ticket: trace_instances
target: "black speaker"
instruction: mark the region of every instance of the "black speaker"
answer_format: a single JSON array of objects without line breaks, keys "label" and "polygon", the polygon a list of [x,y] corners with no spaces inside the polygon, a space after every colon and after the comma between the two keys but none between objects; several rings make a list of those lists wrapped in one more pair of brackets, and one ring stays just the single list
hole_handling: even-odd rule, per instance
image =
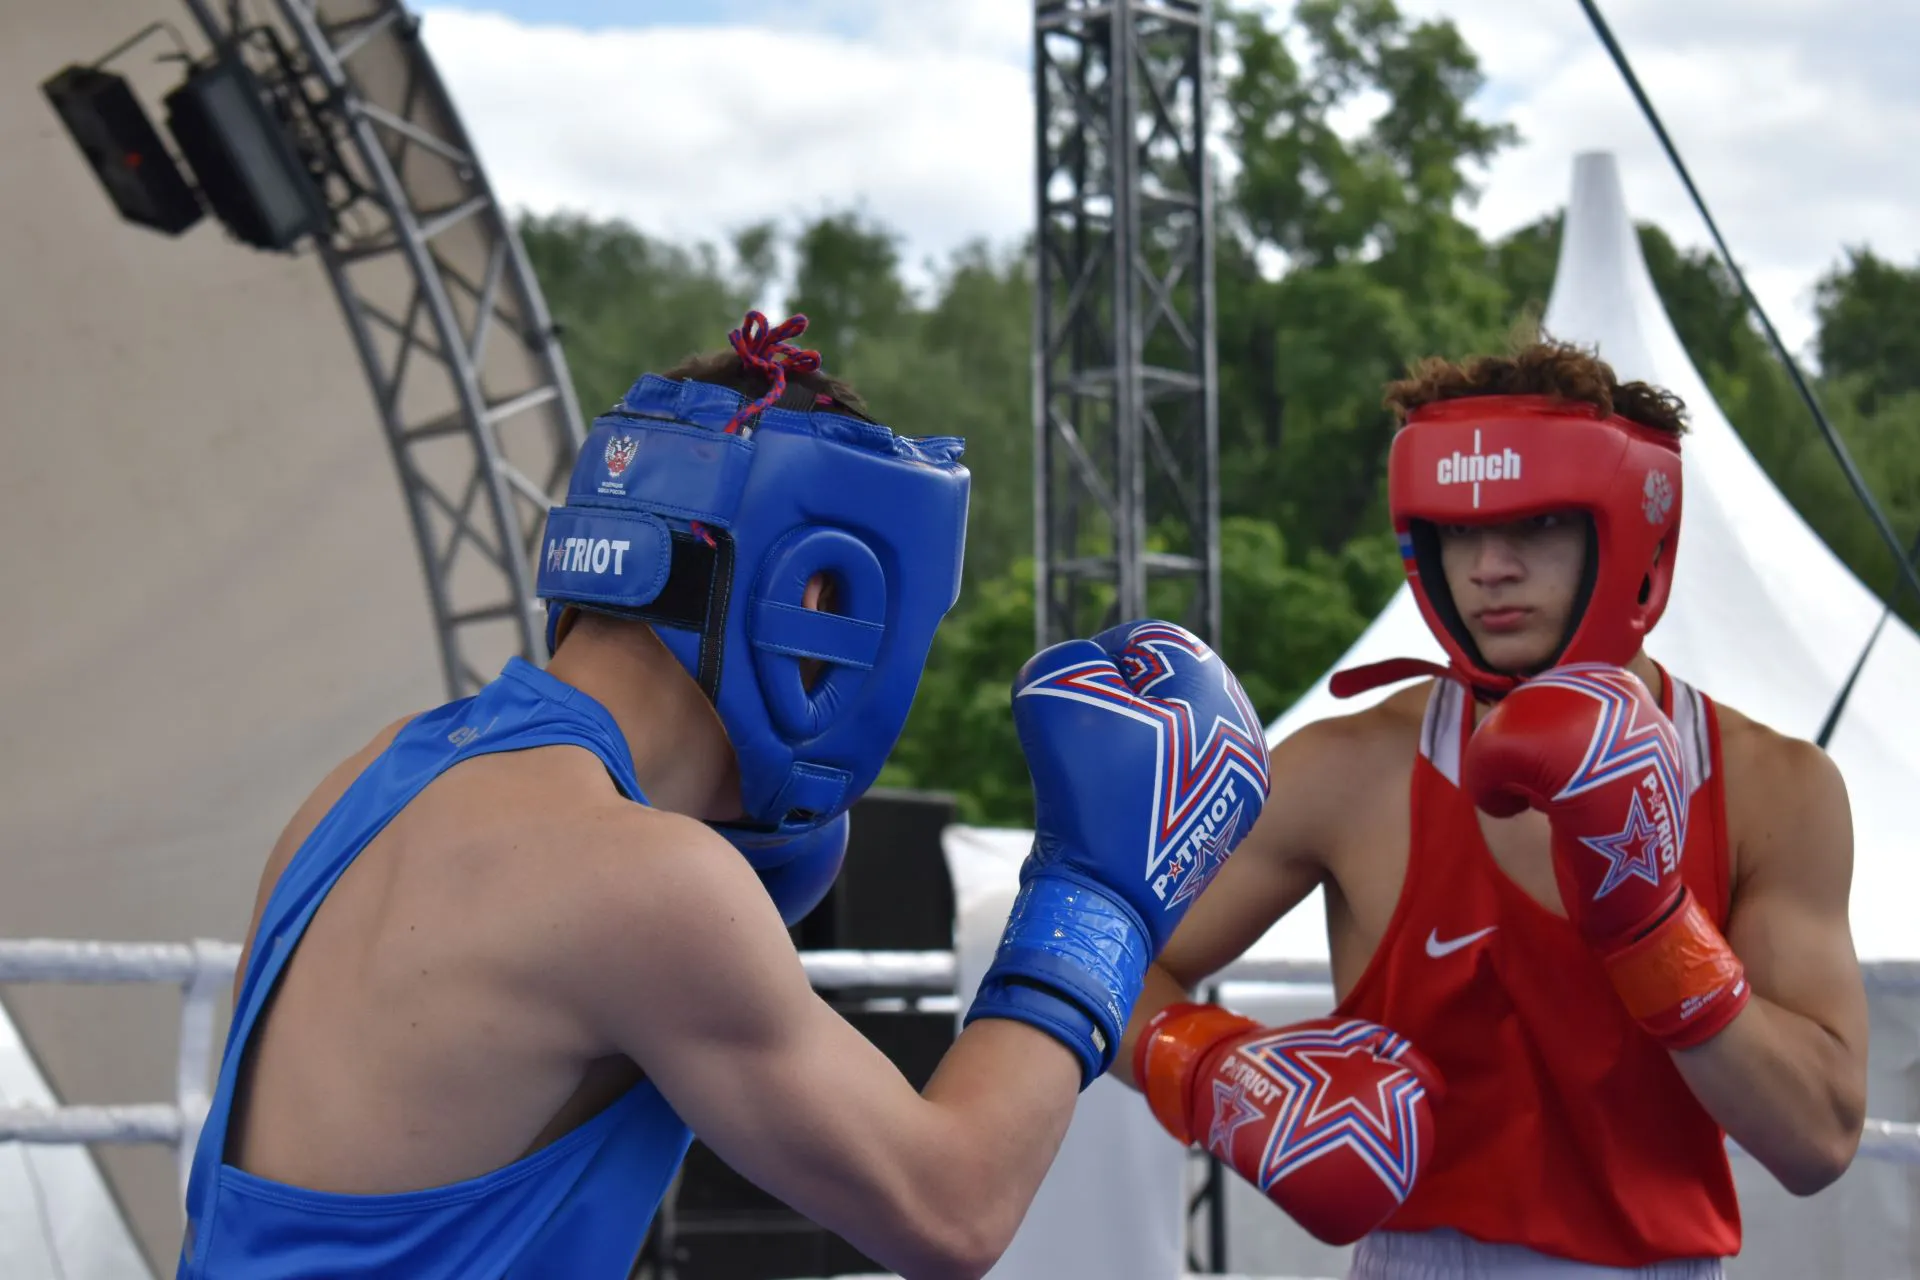
[{"label": "black speaker", "polygon": [[821,904],[794,929],[796,943],[802,950],[951,950],[956,901],[944,852],[943,833],[956,817],[954,799],[943,794],[900,790],[872,790],[856,804],[850,816],[848,851],[841,875]]},{"label": "black speaker", "polygon": [[[674,1235],[670,1258],[664,1259],[662,1269],[678,1280],[792,1280],[850,1273],[848,1269],[829,1263],[830,1236],[796,1214],[790,1223],[764,1224],[757,1229],[694,1230]],[[877,1270],[868,1266],[868,1275]]]},{"label": "black speaker", "polygon": [[197,67],[183,84],[167,96],[168,125],[180,149],[198,177],[202,193],[220,221],[242,242],[266,250],[289,250],[303,237],[321,231],[328,221],[324,204],[286,128],[273,112],[255,75],[234,57]]},{"label": "black speaker", "polygon": [[112,73],[78,65],[69,66],[42,84],[43,92],[124,220],[177,236],[200,220],[204,211],[192,187],[176,165],[125,79]]}]

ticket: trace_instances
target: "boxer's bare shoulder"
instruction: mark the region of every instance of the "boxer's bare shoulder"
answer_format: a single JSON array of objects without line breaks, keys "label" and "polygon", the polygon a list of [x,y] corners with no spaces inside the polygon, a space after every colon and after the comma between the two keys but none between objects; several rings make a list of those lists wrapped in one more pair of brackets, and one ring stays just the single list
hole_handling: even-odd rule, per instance
[{"label": "boxer's bare shoulder", "polygon": [[[1308,724],[1275,747],[1273,758],[1277,768],[1282,760],[1310,786],[1334,783],[1334,776],[1351,771],[1355,766],[1400,764],[1403,769],[1417,745],[1434,680],[1421,680],[1368,707],[1343,715],[1330,717]],[[1365,784],[1365,780],[1349,779],[1348,786]]]},{"label": "boxer's bare shoulder", "polygon": [[[634,1063],[708,1148],[750,1180],[820,1223],[859,1222],[863,1248],[877,1257],[914,1258],[939,1241],[938,1256],[997,1255],[1019,1218],[1004,1211],[1005,1182],[980,1176],[956,1125],[977,1131],[977,1121],[925,1102],[878,1049],[815,992],[778,911],[744,857],[715,832],[690,818],[630,807],[581,813],[569,821],[564,884],[551,901],[515,924],[518,936],[553,940],[539,974],[553,997],[589,1035],[589,1051]],[[1023,1024],[995,1017],[972,1024],[969,1038],[1020,1045],[1021,1072],[1071,1091],[1080,1069],[1069,1053],[1046,1051]],[[980,1069],[942,1067],[949,1098],[964,1090],[1000,1091],[1002,1066]]]},{"label": "boxer's bare shoulder", "polygon": [[1786,846],[1815,842],[1827,851],[1821,861],[1837,861],[1833,873],[1851,876],[1851,813],[1844,779],[1829,755],[1814,743],[1779,731],[1726,704],[1716,701],[1729,839],[1729,881],[1737,900],[1742,886],[1766,872],[1768,861],[1778,855],[1804,863],[1812,856],[1810,850],[1789,850]]},{"label": "boxer's bare shoulder", "polygon": [[[566,816],[543,838],[543,879],[549,882],[553,917],[537,929],[555,939],[555,949],[543,961],[556,980],[567,981],[593,999],[611,972],[621,971],[623,980],[644,981],[657,964],[670,967],[688,953],[688,941],[724,930],[744,930],[790,953],[792,942],[773,905],[746,860],[714,830],[696,819],[639,805],[616,803],[586,807]],[[626,1051],[616,1038],[601,1046],[608,1052]],[[630,1009],[631,996],[622,996],[617,1004]]]},{"label": "boxer's bare shoulder", "polygon": [[[307,797],[283,829],[268,857],[259,881],[253,911],[244,942],[244,953],[250,954],[262,911],[289,860],[367,766],[384,751],[416,715],[409,714],[385,726],[364,746],[336,766]],[[235,975],[235,998],[248,967],[242,962]]]},{"label": "boxer's bare shoulder", "polygon": [[1844,1042],[1865,1043],[1865,1001],[1853,949],[1849,919],[1853,864],[1852,816],[1845,781],[1831,757],[1816,744],[1777,731],[1718,702],[1730,858],[1727,937],[1746,965],[1756,993],[1822,1021]]},{"label": "boxer's bare shoulder", "polygon": [[[565,825],[564,847],[555,847],[558,881],[547,917],[532,930],[553,939],[553,949],[541,962],[556,989],[581,1015],[596,1037],[595,1051],[651,1058],[639,1051],[650,1037],[635,1028],[673,1027],[687,1019],[757,1014],[758,996],[771,989],[781,1001],[807,1003],[814,998],[783,922],[746,860],[709,826],[680,815],[628,805],[603,807],[575,814]],[[716,988],[731,989],[734,999],[716,1006],[711,998]],[[718,966],[730,975],[709,983],[707,975]],[[682,1005],[690,995],[706,1007],[690,1011]],[[698,982],[688,967],[704,969]]]},{"label": "boxer's bare shoulder", "polygon": [[1275,747],[1271,757],[1276,801],[1284,794],[1288,803],[1268,807],[1281,809],[1283,824],[1307,837],[1312,849],[1292,848],[1292,857],[1309,856],[1326,870],[1338,873],[1347,859],[1346,850],[1356,845],[1371,849],[1379,815],[1404,801],[1408,777],[1420,740],[1421,727],[1433,681],[1423,681],[1362,710],[1310,723]]}]

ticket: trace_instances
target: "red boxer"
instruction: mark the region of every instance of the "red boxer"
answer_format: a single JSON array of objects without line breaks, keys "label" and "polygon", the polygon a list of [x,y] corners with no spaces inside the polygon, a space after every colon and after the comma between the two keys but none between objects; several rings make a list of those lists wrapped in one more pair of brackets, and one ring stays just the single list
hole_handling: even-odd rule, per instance
[{"label": "red boxer", "polygon": [[[1792,1192],[1811,1195],[1848,1168],[1864,1114],[1867,1006],[1847,920],[1853,837],[1844,783],[1826,754],[1714,702],[1649,659],[1641,645],[1668,603],[1680,527],[1682,405],[1668,392],[1629,382],[1581,349],[1541,342],[1509,358],[1424,363],[1387,395],[1405,422],[1393,445],[1388,494],[1412,592],[1448,664],[1399,660],[1335,677],[1336,695],[1415,676],[1433,676],[1361,712],[1309,724],[1272,751],[1272,797],[1255,831],[1187,918],[1150,974],[1119,1063],[1178,1139],[1209,1144],[1317,1237],[1358,1243],[1353,1274],[1547,1275],[1558,1265],[1710,1276],[1740,1247],[1740,1215],[1724,1142],[1730,1134]],[[1286,1033],[1191,1004],[1193,992],[1317,888],[1324,888],[1337,1009],[1315,1033],[1344,1024],[1377,1050],[1321,1084],[1318,1110],[1397,1119],[1417,1162],[1355,1159],[1355,1145],[1325,1144],[1274,1178],[1271,1151],[1298,1136],[1284,1107],[1246,1115],[1247,1049]],[[1426,1092],[1398,1113],[1377,1103],[1412,1079]]]}]

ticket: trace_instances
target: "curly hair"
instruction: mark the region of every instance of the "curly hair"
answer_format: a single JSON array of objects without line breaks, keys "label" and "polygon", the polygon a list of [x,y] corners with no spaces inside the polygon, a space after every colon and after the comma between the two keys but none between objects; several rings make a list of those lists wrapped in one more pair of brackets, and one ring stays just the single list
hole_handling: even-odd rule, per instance
[{"label": "curly hair", "polygon": [[1592,404],[1603,414],[1614,415],[1654,430],[1678,436],[1687,431],[1686,407],[1676,394],[1643,382],[1620,383],[1611,367],[1591,351],[1574,344],[1542,337],[1517,345],[1510,356],[1480,356],[1456,363],[1432,356],[1414,363],[1407,377],[1387,385],[1383,403],[1403,421],[1416,409],[1436,402],[1484,395],[1539,395]]}]

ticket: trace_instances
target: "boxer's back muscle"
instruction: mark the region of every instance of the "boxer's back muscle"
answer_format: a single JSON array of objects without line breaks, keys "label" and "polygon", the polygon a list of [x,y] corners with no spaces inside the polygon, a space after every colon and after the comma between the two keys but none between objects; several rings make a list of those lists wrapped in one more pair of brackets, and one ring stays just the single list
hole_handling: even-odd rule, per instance
[{"label": "boxer's back muscle", "polygon": [[[254,1034],[237,1093],[227,1158],[249,1173],[318,1190],[375,1195],[441,1185],[497,1169],[578,1126],[631,1087],[640,1075],[627,1059],[609,1056],[559,989],[580,912],[590,910],[593,843],[569,838],[585,814],[618,804],[628,822],[658,816],[621,801],[597,759],[580,747],[554,746],[467,760],[432,782],[360,853],[318,907]],[[283,837],[261,895],[346,784],[331,779]]]}]

